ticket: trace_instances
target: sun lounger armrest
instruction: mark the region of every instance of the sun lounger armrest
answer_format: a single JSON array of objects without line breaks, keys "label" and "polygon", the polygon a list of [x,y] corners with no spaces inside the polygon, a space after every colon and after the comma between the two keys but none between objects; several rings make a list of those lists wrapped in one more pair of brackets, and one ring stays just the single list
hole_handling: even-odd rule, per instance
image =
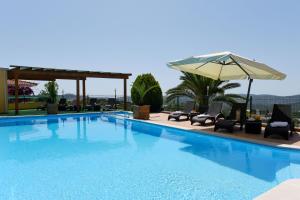
[{"label": "sun lounger armrest", "polygon": [[295,123],[296,122],[292,121],[290,127],[290,129],[292,133],[295,132]]},{"label": "sun lounger armrest", "polygon": [[267,120],[267,125],[269,125],[273,122],[275,122],[271,119],[273,118]]},{"label": "sun lounger armrest", "polygon": [[225,118],[225,116],[221,113],[220,113],[216,115],[215,119]]}]

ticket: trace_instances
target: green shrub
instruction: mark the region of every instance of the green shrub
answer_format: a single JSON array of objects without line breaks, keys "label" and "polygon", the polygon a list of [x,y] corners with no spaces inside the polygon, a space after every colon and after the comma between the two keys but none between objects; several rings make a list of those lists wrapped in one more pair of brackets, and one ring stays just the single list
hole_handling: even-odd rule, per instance
[{"label": "green shrub", "polygon": [[48,103],[55,103],[57,102],[58,94],[58,83],[57,85],[56,81],[50,81],[44,85],[45,89],[40,92],[40,95],[44,96],[48,98]]},{"label": "green shrub", "polygon": [[138,105],[140,104],[141,100],[140,95],[136,88],[140,88],[141,84],[147,90],[152,87],[152,89],[146,93],[142,101],[144,105],[150,105],[150,111],[153,112],[159,112],[161,109],[163,101],[162,91],[159,85],[158,81],[156,81],[152,74],[148,73],[150,74],[143,74],[138,76],[134,82],[132,87],[131,90],[131,96],[133,104]]}]

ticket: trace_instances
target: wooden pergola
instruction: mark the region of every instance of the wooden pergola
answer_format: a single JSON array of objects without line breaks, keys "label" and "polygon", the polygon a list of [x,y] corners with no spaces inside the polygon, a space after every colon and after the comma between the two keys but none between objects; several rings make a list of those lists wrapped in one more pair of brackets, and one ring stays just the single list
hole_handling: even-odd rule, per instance
[{"label": "wooden pergola", "polygon": [[124,87],[124,110],[127,110],[127,79],[133,74],[127,73],[100,72],[94,71],[88,71],[74,70],[62,69],[39,67],[33,67],[25,66],[11,65],[7,73],[7,79],[15,79],[15,111],[17,115],[19,111],[19,105],[18,107],[19,99],[18,95],[19,83],[19,79],[26,80],[52,81],[59,79],[72,80],[76,80],[76,98],[77,110],[79,113],[80,97],[80,79],[82,82],[82,86],[83,108],[86,104],[86,87],[85,82],[87,78],[100,78],[119,79],[123,79]]}]

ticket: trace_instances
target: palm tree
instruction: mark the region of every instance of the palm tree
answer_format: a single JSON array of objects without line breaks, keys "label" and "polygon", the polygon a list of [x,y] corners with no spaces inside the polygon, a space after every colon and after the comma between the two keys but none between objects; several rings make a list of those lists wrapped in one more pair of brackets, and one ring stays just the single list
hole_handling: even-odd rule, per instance
[{"label": "palm tree", "polygon": [[201,105],[207,106],[210,101],[236,102],[236,99],[245,99],[241,96],[236,94],[225,94],[226,90],[235,88],[240,87],[240,83],[229,83],[229,81],[214,80],[203,76],[185,72],[181,72],[184,74],[179,79],[183,81],[179,85],[174,88],[170,89],[166,92],[167,96],[167,102],[173,101],[175,98],[183,96],[188,97],[194,100],[196,104]]}]

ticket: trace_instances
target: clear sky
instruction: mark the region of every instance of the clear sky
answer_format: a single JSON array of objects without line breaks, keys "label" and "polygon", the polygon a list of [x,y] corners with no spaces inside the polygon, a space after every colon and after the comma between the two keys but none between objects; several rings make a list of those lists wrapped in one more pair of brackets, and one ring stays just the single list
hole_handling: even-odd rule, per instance
[{"label": "clear sky", "polygon": [[[178,84],[180,72],[167,68],[166,62],[191,56],[223,51],[231,51],[237,54],[263,62],[287,74],[287,79],[283,81],[254,81],[252,93],[259,94],[291,95],[300,93],[300,0],[258,0],[244,1],[240,0],[230,1],[221,0],[217,1],[209,0],[153,0],[149,1],[135,0],[118,1],[112,0],[53,0],[49,1],[33,0],[12,0],[6,1],[0,0],[0,67],[6,67],[12,64],[88,70],[123,72],[130,72],[134,74],[129,80],[128,88],[138,74],[151,72],[160,83],[164,91]],[[100,80],[91,79],[87,81],[87,93],[91,95],[113,94],[113,90],[117,87],[118,94],[122,94],[122,81]],[[75,92],[75,81],[60,81],[60,91]],[[242,81],[242,87],[233,91],[239,93],[246,93],[247,82]]]}]

